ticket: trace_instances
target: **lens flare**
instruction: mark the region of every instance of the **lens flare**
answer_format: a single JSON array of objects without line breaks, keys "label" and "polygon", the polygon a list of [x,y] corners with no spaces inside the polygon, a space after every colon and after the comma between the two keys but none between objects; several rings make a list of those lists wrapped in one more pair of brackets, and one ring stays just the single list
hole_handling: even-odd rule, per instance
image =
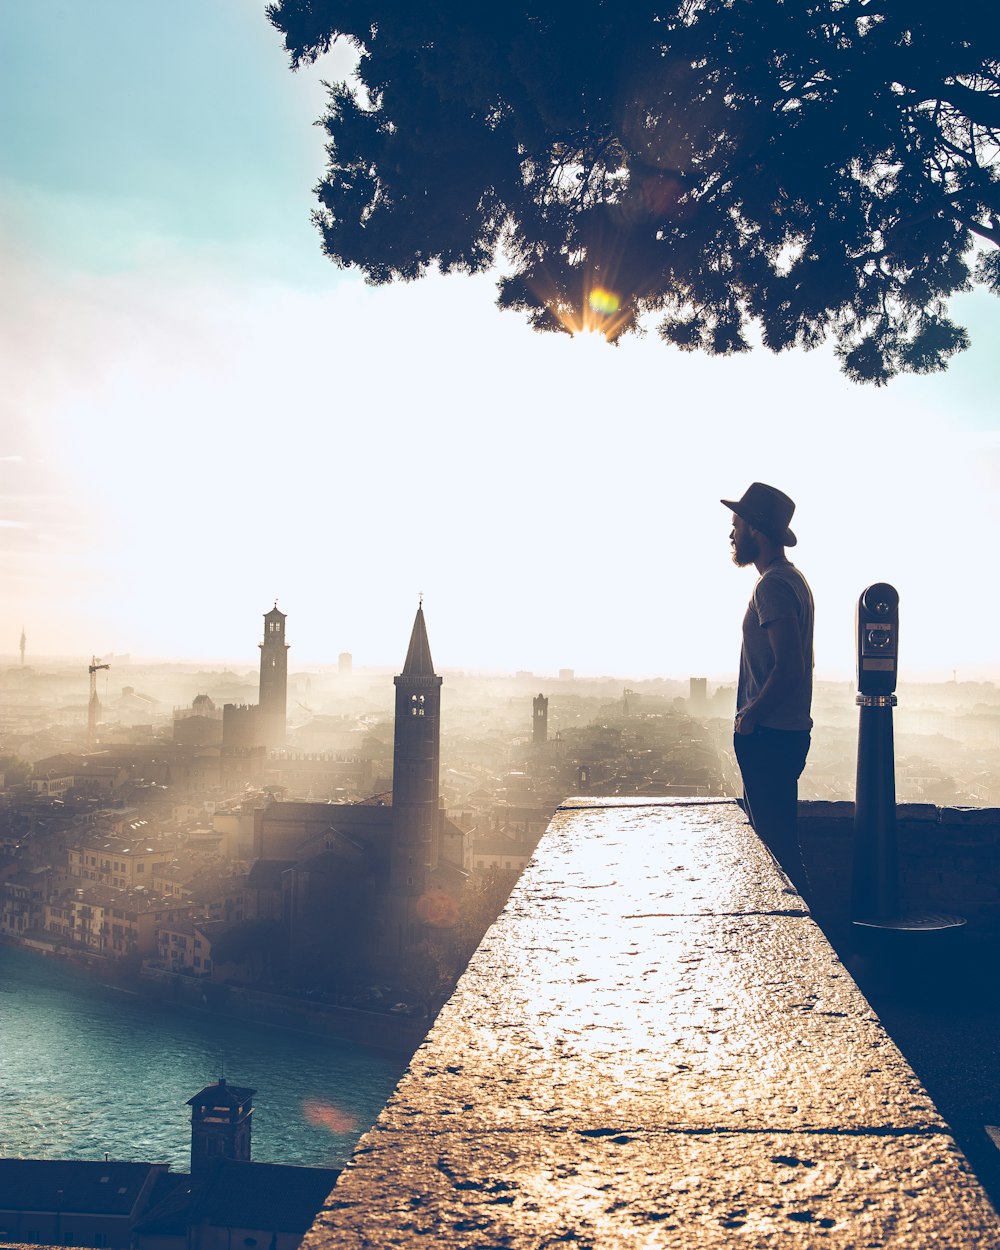
[{"label": "lens flare", "polygon": [[619,310],[621,303],[620,298],[613,292],[601,287],[594,287],[590,293],[588,303],[591,311],[604,316],[611,316]]},{"label": "lens flare", "polygon": [[303,1103],[303,1115],[307,1122],[312,1125],[328,1129],[331,1133],[340,1134],[350,1132],[358,1126],[356,1118],[339,1109],[331,1103],[318,1099],[305,1099]]},{"label": "lens flare", "polygon": [[456,902],[448,895],[440,890],[432,890],[423,894],[416,902],[417,913],[421,920],[439,928],[446,928],[453,927],[459,919],[459,914]]}]

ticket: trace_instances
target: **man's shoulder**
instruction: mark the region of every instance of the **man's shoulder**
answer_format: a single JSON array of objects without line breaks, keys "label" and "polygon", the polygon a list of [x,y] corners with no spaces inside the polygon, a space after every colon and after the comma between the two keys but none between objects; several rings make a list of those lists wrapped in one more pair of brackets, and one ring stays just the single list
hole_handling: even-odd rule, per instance
[{"label": "man's shoulder", "polygon": [[797,614],[794,609],[804,601],[811,602],[811,591],[805,578],[796,566],[787,561],[767,568],[761,575],[754,589],[754,601],[762,618],[765,611],[771,616],[786,614],[782,612],[783,605],[793,610],[790,614]]},{"label": "man's shoulder", "polygon": [[795,589],[804,588],[808,590],[808,583],[804,575],[798,567],[789,561],[785,561],[770,566],[761,575],[757,583],[757,588],[769,589],[777,584],[785,584]]}]

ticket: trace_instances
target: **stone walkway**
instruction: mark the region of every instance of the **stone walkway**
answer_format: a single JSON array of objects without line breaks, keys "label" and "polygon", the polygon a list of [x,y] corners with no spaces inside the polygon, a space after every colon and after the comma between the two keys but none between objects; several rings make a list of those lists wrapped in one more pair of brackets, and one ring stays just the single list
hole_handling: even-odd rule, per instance
[{"label": "stone walkway", "polygon": [[1000,1222],[935,1108],[825,939],[732,802],[570,800],[557,814],[501,917],[488,934],[374,1128],[361,1143],[304,1244],[307,1250],[401,1247],[540,1250],[544,1247],[799,1248],[953,1250],[1000,1247]]}]

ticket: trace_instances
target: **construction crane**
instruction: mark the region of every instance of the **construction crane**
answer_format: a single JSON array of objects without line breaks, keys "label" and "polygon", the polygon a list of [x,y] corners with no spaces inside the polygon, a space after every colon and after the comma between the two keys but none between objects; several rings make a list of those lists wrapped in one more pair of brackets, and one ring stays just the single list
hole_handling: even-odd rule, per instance
[{"label": "construction crane", "polygon": [[88,666],[89,678],[88,733],[88,746],[94,746],[100,710],[100,705],[97,693],[97,680],[96,675],[99,670],[110,670],[110,663],[99,663],[96,656],[92,656],[90,665]]}]

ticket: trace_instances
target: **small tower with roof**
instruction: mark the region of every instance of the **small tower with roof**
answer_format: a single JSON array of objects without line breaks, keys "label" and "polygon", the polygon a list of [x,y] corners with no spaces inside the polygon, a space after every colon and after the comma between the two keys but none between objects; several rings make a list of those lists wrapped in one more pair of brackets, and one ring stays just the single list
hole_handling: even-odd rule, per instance
[{"label": "small tower with roof", "polygon": [[191,1129],[191,1158],[190,1169],[192,1177],[201,1175],[215,1160],[222,1159],[249,1162],[251,1158],[251,1135],[252,1099],[257,1090],[228,1084],[223,1076],[217,1083],[206,1087],[186,1103],[192,1108]]}]

